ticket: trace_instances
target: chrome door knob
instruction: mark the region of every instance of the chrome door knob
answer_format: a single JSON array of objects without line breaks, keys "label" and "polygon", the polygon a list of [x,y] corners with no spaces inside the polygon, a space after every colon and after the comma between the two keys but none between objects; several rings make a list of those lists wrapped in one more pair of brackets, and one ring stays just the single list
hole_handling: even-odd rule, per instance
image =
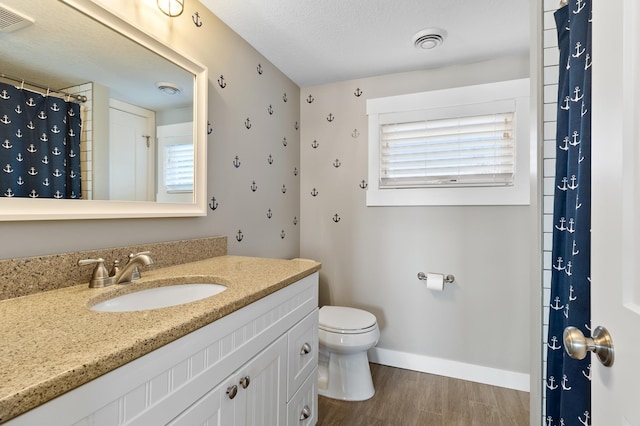
[{"label": "chrome door knob", "polygon": [[609,367],[613,365],[614,359],[614,355],[613,342],[611,336],[605,327],[599,326],[594,329],[592,338],[587,337],[578,329],[572,326],[565,328],[563,335],[563,340],[567,354],[572,358],[580,360],[584,359],[588,351],[592,351],[596,354],[603,365]]}]

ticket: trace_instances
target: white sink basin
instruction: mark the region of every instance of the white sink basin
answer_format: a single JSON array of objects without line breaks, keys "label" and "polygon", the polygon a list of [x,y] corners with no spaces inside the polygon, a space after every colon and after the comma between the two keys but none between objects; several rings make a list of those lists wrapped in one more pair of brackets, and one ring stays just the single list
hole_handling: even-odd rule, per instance
[{"label": "white sink basin", "polygon": [[219,284],[202,284],[190,283],[152,288],[116,297],[102,302],[90,307],[91,310],[103,312],[125,312],[149,310],[179,305],[207,298],[225,291],[227,287]]}]

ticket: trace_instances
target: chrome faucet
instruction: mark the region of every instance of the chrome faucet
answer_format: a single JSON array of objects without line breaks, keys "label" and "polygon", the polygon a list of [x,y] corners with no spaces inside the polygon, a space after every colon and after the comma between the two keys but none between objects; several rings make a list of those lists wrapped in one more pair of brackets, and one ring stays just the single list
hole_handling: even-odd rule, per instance
[{"label": "chrome faucet", "polygon": [[119,260],[115,260],[111,272],[108,272],[103,258],[93,259],[83,259],[78,261],[78,265],[82,266],[85,265],[96,264],[91,277],[89,285],[90,288],[100,288],[109,286],[115,284],[128,284],[140,278],[140,274],[139,267],[153,265],[154,263],[149,251],[133,254],[129,254],[129,262],[122,268],[119,266]]},{"label": "chrome faucet", "polygon": [[129,255],[129,262],[125,266],[118,270],[114,278],[115,284],[123,284],[130,283],[134,280],[140,278],[139,266],[146,266],[153,265],[154,261],[150,256],[150,252],[142,252],[140,253]]}]

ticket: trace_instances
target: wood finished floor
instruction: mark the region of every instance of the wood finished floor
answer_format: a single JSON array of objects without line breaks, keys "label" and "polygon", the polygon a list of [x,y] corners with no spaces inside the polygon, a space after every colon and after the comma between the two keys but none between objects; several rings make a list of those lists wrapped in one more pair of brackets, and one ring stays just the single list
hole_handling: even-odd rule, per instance
[{"label": "wood finished floor", "polygon": [[524,392],[391,367],[370,363],[376,394],[370,400],[359,402],[350,402],[335,400],[319,396],[318,425],[327,426],[389,426],[447,426],[451,425],[468,426],[521,426],[529,425],[529,394]]}]

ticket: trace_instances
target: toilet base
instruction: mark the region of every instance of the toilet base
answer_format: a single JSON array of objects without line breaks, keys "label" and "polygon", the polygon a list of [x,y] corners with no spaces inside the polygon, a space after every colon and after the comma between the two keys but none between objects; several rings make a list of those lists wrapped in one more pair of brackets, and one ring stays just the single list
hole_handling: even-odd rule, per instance
[{"label": "toilet base", "polygon": [[349,354],[343,354],[324,351],[321,348],[319,356],[318,379],[318,394],[329,398],[348,401],[361,401],[369,399],[374,396],[375,392],[366,351]]}]

